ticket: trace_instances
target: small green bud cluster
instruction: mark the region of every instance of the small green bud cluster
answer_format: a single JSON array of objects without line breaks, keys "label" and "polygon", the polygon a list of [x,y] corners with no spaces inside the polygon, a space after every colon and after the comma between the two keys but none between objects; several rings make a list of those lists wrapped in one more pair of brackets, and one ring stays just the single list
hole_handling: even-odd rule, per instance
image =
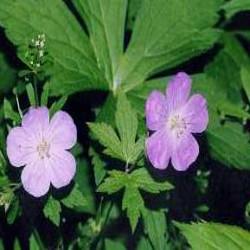
[{"label": "small green bud cluster", "polygon": [[46,53],[45,48],[46,50],[45,44],[46,46],[46,38],[45,34],[40,34],[36,36],[38,37],[32,39],[30,44],[29,45],[29,49],[26,53],[26,59],[27,59],[30,66],[35,72],[39,71],[39,68],[43,65],[45,61],[44,57]]}]

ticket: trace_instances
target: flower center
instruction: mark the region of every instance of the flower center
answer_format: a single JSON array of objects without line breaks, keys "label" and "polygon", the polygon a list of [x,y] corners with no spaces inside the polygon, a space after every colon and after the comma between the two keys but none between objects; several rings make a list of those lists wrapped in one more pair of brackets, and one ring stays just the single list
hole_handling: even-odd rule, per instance
[{"label": "flower center", "polygon": [[45,157],[49,158],[50,156],[49,152],[50,148],[50,146],[48,142],[43,139],[38,145],[37,147],[37,151],[40,158],[40,159],[44,159]]},{"label": "flower center", "polygon": [[170,130],[174,132],[177,138],[180,138],[187,128],[187,125],[184,118],[183,118],[179,115],[172,115],[168,120],[168,122],[167,123],[170,129]]}]

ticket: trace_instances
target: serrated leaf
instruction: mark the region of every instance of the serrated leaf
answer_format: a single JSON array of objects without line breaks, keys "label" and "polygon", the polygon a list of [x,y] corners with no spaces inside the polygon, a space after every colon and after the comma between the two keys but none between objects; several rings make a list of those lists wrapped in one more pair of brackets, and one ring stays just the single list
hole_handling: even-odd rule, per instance
[{"label": "serrated leaf", "polygon": [[74,3],[77,9],[86,22],[90,37],[98,63],[99,68],[103,72],[108,83],[109,83],[110,89],[113,89],[113,85],[116,84],[114,77],[115,72],[119,64],[120,58],[122,56],[123,50],[126,14],[127,6],[127,0],[94,0],[96,1],[88,0],[74,0]]},{"label": "serrated leaf", "polygon": [[60,202],[51,197],[50,197],[47,202],[43,210],[45,217],[46,217],[57,226],[61,225],[60,224],[60,219],[61,207]]},{"label": "serrated leaf", "polygon": [[250,4],[249,0],[233,0],[225,3],[222,8],[225,12],[227,20],[228,19],[232,17],[237,13],[241,11],[250,11]]},{"label": "serrated leaf", "polygon": [[49,4],[46,0],[29,0],[25,1],[19,0],[13,1],[5,0],[1,0],[0,5],[0,25],[5,28],[6,33],[8,37],[18,48],[20,58],[27,64],[29,63],[25,57],[29,43],[39,34],[45,34],[46,40],[45,48],[48,55],[53,61],[53,67],[43,67],[47,74],[51,75],[51,94],[56,95],[69,95],[75,92],[88,89],[107,89],[108,86],[104,78],[98,69],[94,53],[89,40],[86,34],[62,0],[51,0]]},{"label": "serrated leaf", "polygon": [[[197,0],[188,0],[180,1],[172,0],[168,1],[164,0],[144,0],[138,12],[131,39],[126,52],[121,59],[121,62],[115,76],[115,80],[118,89],[120,85],[124,91],[128,91],[141,83],[150,76],[165,69],[171,68],[185,61],[211,47],[219,37],[217,31],[211,28],[218,20],[216,13],[222,2],[221,0],[212,0],[208,2]],[[198,5],[199,11],[193,11]]]},{"label": "serrated leaf", "polygon": [[122,209],[125,210],[126,210],[127,216],[129,219],[132,231],[133,233],[135,229],[142,211],[144,210],[144,202],[140,193],[138,189],[132,185],[127,185],[123,196],[122,205]]},{"label": "serrated leaf", "polygon": [[215,223],[198,223],[189,225],[189,224],[176,223],[177,226],[181,231],[187,239],[193,250],[200,250],[202,245],[202,249],[207,250],[229,249],[231,250],[248,249],[250,244],[250,234],[249,232],[238,227],[223,224]]},{"label": "serrated leaf", "polygon": [[121,143],[116,133],[112,127],[111,126],[104,123],[88,123],[89,127],[91,131],[101,144],[106,148],[104,152],[109,155],[111,156],[122,160],[123,159],[123,155],[121,145]]},{"label": "serrated leaf", "polygon": [[75,185],[69,195],[65,198],[60,201],[67,207],[73,209],[77,207],[85,206],[86,204],[86,200],[85,198],[78,188],[78,187],[79,186]]},{"label": "serrated leaf", "polygon": [[110,194],[117,192],[125,187],[122,204],[122,208],[127,211],[127,215],[129,219],[132,230],[134,232],[138,221],[141,214],[144,210],[144,202],[139,190],[143,190],[147,192],[154,193],[158,193],[161,191],[169,190],[173,188],[173,187],[170,183],[166,181],[163,183],[158,183],[153,180],[145,169],[142,168],[134,171],[130,174],[125,172],[114,170],[109,172],[109,177],[105,178],[104,182],[98,187],[98,192],[104,192]]},{"label": "serrated leaf", "polygon": [[116,126],[118,130],[121,142],[123,155],[126,162],[131,162],[130,158],[132,155],[134,150],[136,137],[137,133],[138,123],[137,116],[134,110],[132,109],[130,104],[125,95],[126,94],[120,94],[118,97],[116,114],[115,115]]},{"label": "serrated leaf", "polygon": [[126,173],[121,171],[113,170],[109,172],[109,177],[105,178],[104,181],[99,187],[97,191],[100,192],[104,192],[110,194],[114,193],[125,187],[127,180],[128,177]]},{"label": "serrated leaf", "polygon": [[139,169],[134,171],[133,171],[130,176],[133,180],[134,185],[140,189],[141,189],[147,192],[154,193],[158,193],[162,191],[167,191],[173,189],[174,187],[172,184],[167,181],[161,182],[156,182],[151,176],[146,169],[142,168]]}]

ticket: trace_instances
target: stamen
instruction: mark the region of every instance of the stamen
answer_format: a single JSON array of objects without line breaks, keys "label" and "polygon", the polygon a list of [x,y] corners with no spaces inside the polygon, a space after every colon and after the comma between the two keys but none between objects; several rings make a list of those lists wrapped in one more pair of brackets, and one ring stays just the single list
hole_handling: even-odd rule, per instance
[{"label": "stamen", "polygon": [[168,120],[168,125],[170,129],[171,130],[175,133],[177,138],[180,138],[184,133],[187,128],[187,123],[186,123],[184,118],[183,118],[179,115],[178,114],[176,115],[171,116]]},{"label": "stamen", "polygon": [[49,158],[50,156],[49,152],[50,148],[50,146],[48,142],[43,139],[39,145],[38,143],[37,150],[38,154],[41,159],[44,159],[45,157]]}]

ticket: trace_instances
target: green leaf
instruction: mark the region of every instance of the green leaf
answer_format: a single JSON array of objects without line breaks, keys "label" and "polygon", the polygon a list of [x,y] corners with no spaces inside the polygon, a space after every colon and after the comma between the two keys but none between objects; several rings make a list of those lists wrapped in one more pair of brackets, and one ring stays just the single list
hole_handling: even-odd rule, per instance
[{"label": "green leaf", "polygon": [[155,250],[152,246],[148,238],[144,237],[141,237],[141,238],[137,246],[136,250]]},{"label": "green leaf", "polygon": [[230,167],[232,167],[244,170],[250,170],[250,157],[249,153],[250,148],[249,137],[243,130],[242,126],[240,124],[236,124],[227,122],[224,126],[217,127],[209,129],[207,135],[209,143],[211,154],[214,158],[222,162]]},{"label": "green leaf", "polygon": [[75,92],[90,89],[107,89],[108,87],[104,78],[98,69],[93,49],[87,36],[84,31],[66,6],[62,0],[53,0],[49,3],[45,0],[29,0],[25,1],[19,0],[14,1],[2,0],[0,3],[0,25],[5,28],[6,33],[9,39],[18,47],[19,57],[29,66],[26,56],[29,43],[40,34],[45,34],[46,41],[45,45],[45,49],[53,63],[50,67],[43,67],[47,74],[51,75],[51,86],[50,90],[52,95],[69,95]]},{"label": "green leaf", "polygon": [[56,200],[50,196],[50,197],[47,202],[43,210],[45,217],[46,217],[57,226],[61,225],[60,224],[60,219],[61,207],[60,202]]},{"label": "green leaf", "polygon": [[[14,250],[22,250],[21,245],[17,237],[14,242]],[[0,249],[3,250],[4,249],[1,245],[0,243]]]},{"label": "green leaf", "polygon": [[229,249],[231,250],[248,249],[250,244],[250,233],[238,227],[223,224],[213,223],[198,223],[189,225],[189,224],[176,223],[177,227],[180,229],[183,234],[187,239],[193,250],[200,250],[202,245],[202,249],[207,250]]},{"label": "green leaf", "polygon": [[[122,58],[114,80],[117,89],[121,85],[124,91],[128,91],[141,83],[150,76],[163,70],[171,68],[203,52],[212,46],[218,38],[218,32],[211,28],[218,20],[218,16],[216,13],[220,6],[222,1],[220,0],[203,1],[197,0],[185,0],[181,1],[171,0],[144,0],[138,12],[131,39],[126,52]],[[199,6],[198,11],[192,11]]]},{"label": "green leaf", "polygon": [[110,194],[117,192],[125,187],[125,191],[123,197],[122,206],[123,210],[127,210],[127,215],[130,221],[131,228],[134,233],[135,229],[140,216],[144,210],[144,202],[140,193],[139,189],[152,193],[159,193],[160,191],[164,191],[172,189],[174,187],[170,183],[166,181],[163,183],[158,183],[153,180],[145,169],[141,168],[132,172],[131,174],[125,172],[114,170],[109,172],[109,177],[105,178],[104,182],[100,185],[97,191],[100,192],[104,192]]},{"label": "green leaf", "polygon": [[249,103],[250,101],[250,67],[245,67],[247,66],[241,68],[241,78],[244,90],[245,90]]},{"label": "green leaf", "polygon": [[46,83],[43,88],[43,91],[41,97],[41,101],[40,99],[41,106],[46,106],[48,105],[49,91],[49,83]]},{"label": "green leaf", "polygon": [[104,192],[110,194],[114,193],[125,187],[127,183],[127,178],[128,178],[126,173],[121,171],[113,170],[109,172],[109,177],[105,178],[104,182],[100,185],[97,191],[100,192]]},{"label": "green leaf", "polygon": [[116,71],[123,53],[123,47],[125,27],[126,14],[127,6],[127,0],[94,0],[96,1],[88,0],[74,0],[74,3],[77,9],[86,22],[90,37],[98,63],[99,68],[105,75],[105,77],[111,89],[115,83],[114,75]]},{"label": "green leaf", "polygon": [[30,83],[26,85],[26,89],[30,104],[30,106],[36,107],[35,106],[37,105],[36,102],[35,92],[32,84]]},{"label": "green leaf", "polygon": [[172,184],[167,181],[161,182],[156,182],[151,176],[148,171],[144,168],[140,168],[140,169],[134,171],[130,174],[130,178],[132,178],[134,185],[140,189],[150,193],[158,193],[162,191],[168,191],[173,189],[174,187]]},{"label": "green leaf", "polygon": [[19,200],[15,195],[14,198],[11,202],[10,207],[8,209],[7,216],[7,220],[8,224],[13,224],[18,216],[19,216],[20,209]]},{"label": "green leaf", "polygon": [[75,211],[86,213],[95,214],[96,212],[95,202],[96,202],[95,192],[92,181],[92,175],[91,166],[90,166],[88,161],[84,159],[81,159],[77,161],[77,165],[78,167],[75,178],[75,181],[77,185],[78,189],[82,194],[86,201],[85,203],[81,202],[81,205],[74,208]]},{"label": "green leaf", "polygon": [[105,239],[105,250],[126,250],[125,246],[121,243],[120,242],[108,239]]},{"label": "green leaf", "polygon": [[228,19],[232,17],[237,13],[241,11],[250,11],[250,4],[249,0],[233,0],[225,3],[222,8],[225,12],[227,20]]},{"label": "green leaf", "polygon": [[76,184],[70,193],[67,197],[61,200],[62,203],[67,207],[73,209],[76,207],[78,207],[85,206],[87,201],[86,202],[86,198],[83,195],[78,188],[78,184],[77,186]]},{"label": "green leaf", "polygon": [[250,118],[250,114],[245,110],[244,109],[239,107],[232,103],[223,101],[221,102],[219,101],[217,105],[218,105],[218,109],[222,115],[222,116],[227,115],[237,118],[239,118],[245,120]]},{"label": "green leaf", "polygon": [[14,111],[10,102],[6,99],[4,99],[4,113],[5,119],[9,119],[15,124],[17,124],[21,122],[21,119],[18,113]]},{"label": "green leaf", "polygon": [[12,68],[9,64],[6,59],[6,57],[0,50],[0,95],[1,97],[2,93],[6,93],[11,90],[11,89],[14,85],[16,80],[16,76],[17,74],[16,70]]},{"label": "green leaf", "polygon": [[45,248],[41,248],[39,243],[38,240],[37,241],[33,233],[29,239],[29,244],[30,250],[42,250]]},{"label": "green leaf", "polygon": [[104,123],[88,123],[88,125],[91,131],[101,144],[106,148],[104,152],[109,155],[116,158],[123,160],[123,154],[121,146],[121,143],[116,133],[112,127],[111,126]]},{"label": "green leaf", "polygon": [[132,30],[134,25],[135,21],[138,11],[140,8],[143,0],[129,0],[128,3],[128,11],[127,24],[127,28],[130,30]]},{"label": "green leaf", "polygon": [[118,97],[116,114],[115,115],[116,126],[118,130],[120,137],[123,155],[126,162],[131,162],[132,155],[134,151],[137,132],[138,124],[137,116],[135,112],[131,107],[130,103],[129,102],[124,94],[120,94]]},{"label": "green leaf", "polygon": [[167,244],[167,240],[168,240],[166,236],[167,234],[167,223],[165,215],[166,214],[162,211],[153,211],[146,209],[145,208],[143,215],[144,226],[145,228],[146,233],[150,240],[154,248],[154,249],[161,250],[165,250],[169,249]]},{"label": "green leaf", "polygon": [[129,218],[130,224],[133,233],[135,229],[142,211],[144,210],[144,202],[140,193],[138,189],[132,185],[127,185],[124,194],[122,204],[122,209],[125,210],[126,210],[128,218]]},{"label": "green leaf", "polygon": [[101,183],[104,178],[106,174],[106,169],[105,171],[106,164],[101,158],[97,152],[92,148],[90,148],[89,153],[89,154],[92,158],[92,160],[91,162],[94,168],[94,170],[95,182],[97,186]]},{"label": "green leaf", "polygon": [[62,96],[58,101],[54,102],[50,108],[50,116],[53,116],[57,111],[61,110],[67,101],[68,97],[69,96]]}]

